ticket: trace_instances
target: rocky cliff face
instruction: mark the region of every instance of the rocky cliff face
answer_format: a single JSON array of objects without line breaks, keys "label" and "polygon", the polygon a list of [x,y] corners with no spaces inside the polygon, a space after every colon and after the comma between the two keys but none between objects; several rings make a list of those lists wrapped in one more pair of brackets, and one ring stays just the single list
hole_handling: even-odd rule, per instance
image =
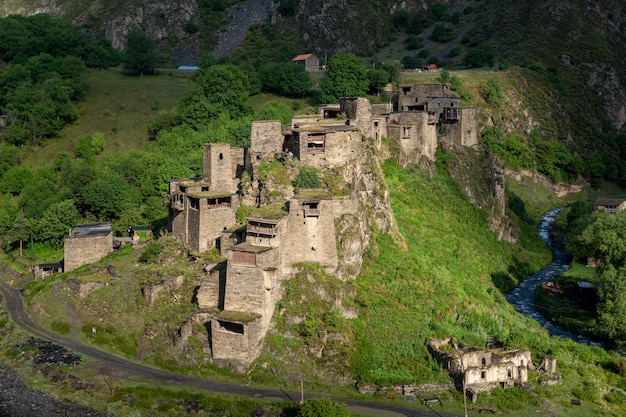
[{"label": "rocky cliff face", "polygon": [[501,161],[493,155],[477,149],[467,148],[452,151],[447,165],[450,175],[457,183],[461,191],[468,196],[469,201],[488,212],[490,229],[498,234],[498,239],[517,243],[519,231],[511,224],[510,220],[506,215],[506,207],[504,167]]},{"label": "rocky cliff face", "polygon": [[64,18],[76,24],[84,26],[96,36],[104,37],[110,40],[114,48],[125,49],[127,36],[132,31],[143,31],[153,38],[160,41],[160,47],[170,58],[170,65],[195,64],[200,56],[199,35],[185,32],[185,25],[189,23],[197,23],[200,15],[197,0],[180,0],[175,2],[142,0],[133,2],[116,1],[110,2],[99,0],[76,2],[53,0],[38,0],[27,5],[22,2],[0,1],[0,16],[6,16],[10,14],[30,15],[45,13]]}]

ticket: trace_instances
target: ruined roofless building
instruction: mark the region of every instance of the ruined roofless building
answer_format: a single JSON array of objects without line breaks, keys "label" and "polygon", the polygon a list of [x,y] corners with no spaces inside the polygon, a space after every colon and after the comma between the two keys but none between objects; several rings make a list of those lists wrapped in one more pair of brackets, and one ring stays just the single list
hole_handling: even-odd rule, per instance
[{"label": "ruined roofless building", "polygon": [[447,370],[454,379],[458,389],[466,389],[473,402],[476,402],[478,393],[490,390],[498,386],[506,388],[516,385],[522,386],[528,382],[528,369],[534,369],[529,349],[521,349],[506,350],[498,349],[480,349],[468,347],[456,342],[451,338],[444,339],[431,339],[427,341],[427,347],[434,359],[438,361],[443,368]]},{"label": "ruined roofless building", "polygon": [[[394,99],[399,115],[391,115],[392,125],[395,121],[404,126],[402,119],[406,120],[406,115],[412,112],[423,112],[427,114],[427,125],[440,125],[438,143],[449,148],[454,148],[460,146],[471,147],[478,144],[478,134],[476,126],[476,108],[462,107],[459,97],[453,96],[449,85],[441,84],[414,84],[414,85],[401,87]],[[394,131],[389,135],[396,138],[409,136],[403,128],[400,136]],[[414,126],[424,128],[423,122]]]}]

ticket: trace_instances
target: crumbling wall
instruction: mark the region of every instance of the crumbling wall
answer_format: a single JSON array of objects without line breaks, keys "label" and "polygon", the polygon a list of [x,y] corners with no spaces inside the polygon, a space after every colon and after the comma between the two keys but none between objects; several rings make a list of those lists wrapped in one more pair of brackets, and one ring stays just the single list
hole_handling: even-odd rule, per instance
[{"label": "crumbling wall", "polygon": [[226,264],[223,263],[208,265],[206,269],[207,274],[202,280],[196,290],[196,299],[199,309],[224,309],[224,300],[226,280]]}]

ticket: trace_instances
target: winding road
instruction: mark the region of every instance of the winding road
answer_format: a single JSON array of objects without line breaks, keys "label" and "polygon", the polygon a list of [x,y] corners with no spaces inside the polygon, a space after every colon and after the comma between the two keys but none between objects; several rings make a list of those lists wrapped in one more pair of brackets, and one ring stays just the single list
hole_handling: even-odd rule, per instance
[{"label": "winding road", "polygon": [[506,296],[507,300],[521,313],[532,318],[546,328],[550,334],[568,338],[577,342],[589,345],[604,347],[601,343],[592,340],[586,337],[567,330],[555,324],[546,318],[538,309],[534,302],[534,293],[536,288],[540,285],[552,279],[566,271],[569,267],[568,255],[551,239],[550,234],[554,222],[562,209],[558,208],[549,211],[544,214],[539,225],[539,233],[542,239],[549,245],[553,252],[553,260],[543,269],[525,278],[520,285],[511,291]]},{"label": "winding road", "polygon": [[[112,371],[124,378],[141,380],[145,379],[162,383],[173,384],[208,390],[213,392],[230,394],[270,400],[280,400],[298,402],[300,398],[300,393],[277,390],[264,389],[251,386],[234,384],[209,380],[196,377],[178,374],[142,365],[99,350],[75,340],[51,332],[39,326],[33,322],[25,311],[22,299],[18,291],[10,287],[4,279],[0,278],[0,292],[4,297],[8,311],[16,325],[35,336],[64,346],[74,351],[94,359],[102,363],[107,372]],[[346,398],[332,397],[333,400],[344,402],[353,411],[384,417],[413,417],[452,416],[442,414],[432,410],[420,410],[394,404],[362,401]]]}]

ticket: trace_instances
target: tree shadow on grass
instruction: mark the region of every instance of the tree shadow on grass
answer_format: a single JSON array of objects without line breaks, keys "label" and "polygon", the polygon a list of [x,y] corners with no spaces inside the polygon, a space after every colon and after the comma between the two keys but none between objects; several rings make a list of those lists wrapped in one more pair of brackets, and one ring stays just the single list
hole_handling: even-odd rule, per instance
[{"label": "tree shadow on grass", "polygon": [[493,283],[500,291],[504,295],[518,285],[528,276],[535,272],[532,268],[529,263],[522,261],[516,257],[513,257],[512,262],[509,266],[506,271],[499,271],[490,275]]}]

